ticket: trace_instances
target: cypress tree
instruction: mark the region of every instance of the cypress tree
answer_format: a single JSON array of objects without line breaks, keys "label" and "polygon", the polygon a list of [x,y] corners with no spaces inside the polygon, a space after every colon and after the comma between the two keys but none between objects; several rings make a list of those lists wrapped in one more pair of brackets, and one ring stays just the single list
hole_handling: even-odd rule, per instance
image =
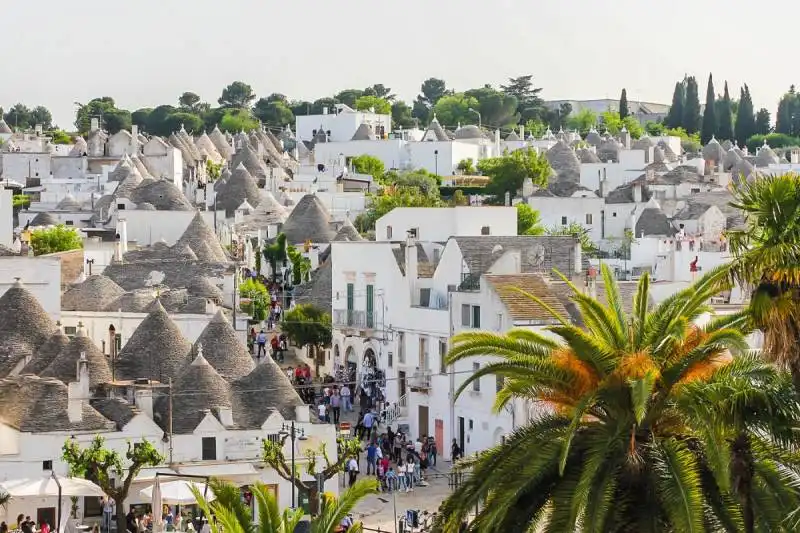
[{"label": "cypress tree", "polygon": [[704,144],[708,143],[717,133],[717,120],[715,102],[715,95],[712,74],[709,74],[705,106],[702,122],[701,141]]},{"label": "cypress tree", "polygon": [[693,76],[687,77],[686,85],[685,102],[683,112],[683,118],[681,126],[685,129],[687,133],[692,134],[698,132],[701,120],[698,88],[696,80]]},{"label": "cypress tree", "polygon": [[627,97],[626,90],[627,89],[623,88],[621,94],[619,105],[619,115],[621,120],[626,118],[629,114],[628,102]]},{"label": "cypress tree", "polygon": [[735,125],[735,133],[736,139],[740,146],[745,146],[748,139],[756,133],[754,109],[748,85],[747,87],[746,83],[740,91],[740,100]]},{"label": "cypress tree", "polygon": [[734,140],[733,127],[732,104],[730,98],[727,82],[726,80],[724,88],[724,93],[722,98],[719,102],[717,107],[718,111],[717,122],[718,120],[717,135],[719,140]]},{"label": "cypress tree", "polygon": [[683,112],[685,100],[685,87],[683,82],[677,82],[673,94],[672,103],[665,121],[666,127],[670,129],[681,127],[683,116]]}]

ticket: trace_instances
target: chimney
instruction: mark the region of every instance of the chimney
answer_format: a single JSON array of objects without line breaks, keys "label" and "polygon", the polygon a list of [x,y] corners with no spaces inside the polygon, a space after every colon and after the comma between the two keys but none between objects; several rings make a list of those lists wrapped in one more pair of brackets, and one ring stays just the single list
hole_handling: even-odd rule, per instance
[{"label": "chimney", "polygon": [[90,133],[97,131],[99,128],[99,119],[97,118],[91,118],[90,127]]},{"label": "chimney", "polygon": [[39,123],[37,124],[35,124],[35,132],[37,136],[41,136],[43,132],[43,124]]},{"label": "chimney", "polygon": [[138,140],[139,131],[138,129],[138,125],[134,124],[131,127],[131,134],[134,140]]},{"label": "chimney", "polygon": [[792,149],[790,153],[790,163],[795,164],[800,164],[800,150],[796,149]]},{"label": "chimney", "polygon": [[[68,404],[67,409],[68,418],[71,423],[82,422],[82,411],[84,402],[88,400],[90,396],[89,385],[89,373],[88,362],[85,352],[81,352],[80,357],[76,365],[76,373],[77,381],[68,383]],[[79,323],[79,328],[82,328],[82,323]]]},{"label": "chimney", "polygon": [[583,273],[582,262],[582,251],[580,239],[576,237],[576,241],[573,247],[574,263],[574,273],[579,275]]},{"label": "chimney", "polygon": [[504,206],[511,206],[511,199],[510,192],[508,191],[506,191],[504,197]]},{"label": "chimney", "polygon": [[525,127],[524,125],[520,125],[519,128],[520,133],[519,134],[520,139],[523,141],[525,140]]},{"label": "chimney", "polygon": [[415,288],[418,277],[418,259],[417,240],[416,229],[408,230],[408,235],[405,248],[405,272],[412,298],[411,299],[412,303],[416,301],[415,294]]},{"label": "chimney", "polygon": [[217,415],[219,419],[223,426],[227,427],[233,427],[234,423],[233,424],[232,408],[224,406],[217,407]]},{"label": "chimney", "polygon": [[621,141],[625,148],[626,149],[630,149],[631,147],[631,136],[627,129],[623,126],[620,137],[621,137]]},{"label": "chimney", "polygon": [[523,198],[527,199],[527,198],[531,197],[534,192],[534,185],[531,178],[529,177],[524,179],[522,186],[522,194]]},{"label": "chimney", "polygon": [[324,115],[330,114],[329,113],[329,108],[326,106],[322,108],[323,114]]},{"label": "chimney", "polygon": [[117,224],[117,233],[120,237],[121,252],[122,254],[127,253],[128,247],[127,222],[125,218],[119,218]]},{"label": "chimney", "polygon": [[144,389],[137,389],[135,392],[135,404],[141,412],[151,419],[153,418],[153,398],[152,389],[146,388]]},{"label": "chimney", "polygon": [[634,202],[637,203],[641,203],[642,201],[642,184],[639,182],[635,182],[633,185],[633,194]]},{"label": "chimney", "polygon": [[601,198],[605,198],[607,193],[607,180],[604,178],[600,180],[599,189],[600,196]]}]

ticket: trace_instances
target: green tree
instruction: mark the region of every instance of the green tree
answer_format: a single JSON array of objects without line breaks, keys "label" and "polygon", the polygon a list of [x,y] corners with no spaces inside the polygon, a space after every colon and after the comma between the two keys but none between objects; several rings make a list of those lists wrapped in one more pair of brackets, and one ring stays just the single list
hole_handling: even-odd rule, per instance
[{"label": "green tree", "polygon": [[686,101],[686,90],[685,79],[684,81],[676,83],[670,108],[664,123],[667,128],[677,128],[682,127],[683,123],[684,108]]},{"label": "green tree", "polygon": [[116,109],[116,108],[107,111],[103,116],[103,122],[107,132],[112,135],[122,130],[131,130],[132,119],[131,114],[128,110]]},{"label": "green tree", "polygon": [[[319,365],[324,363],[324,348],[330,347],[332,338],[331,315],[311,304],[301,304],[285,312],[281,324],[281,329],[294,343],[302,348],[308,347],[308,357],[314,360],[319,375]],[[329,479],[338,472],[341,466],[342,456],[335,462],[328,460],[327,454],[323,454],[326,465],[322,472],[325,476],[325,479]],[[282,455],[274,457],[275,462],[266,463],[278,470],[286,465]],[[309,474],[314,475],[316,471],[309,471]],[[317,464],[312,464],[309,468],[314,468]],[[291,481],[291,477],[285,478]]]},{"label": "green tree", "polygon": [[286,237],[284,233],[279,233],[274,242],[270,244],[265,244],[263,249],[262,254],[269,264],[272,273],[273,281],[277,281],[279,270],[280,267],[285,265],[288,258],[287,251]]},{"label": "green tree", "polygon": [[634,117],[629,115],[623,119],[620,119],[619,114],[610,109],[601,114],[601,120],[607,131],[613,135],[617,135],[622,131],[623,127],[628,131],[633,139],[637,139],[643,135],[644,131],[639,121]]},{"label": "green tree", "polygon": [[[497,90],[488,85],[479,89],[472,89],[465,91],[464,95],[468,98],[475,98],[478,106],[473,108],[480,113],[482,125],[498,128],[514,127],[518,122],[521,116],[517,113],[518,103],[516,97]],[[475,113],[472,113],[472,118],[475,119]]]},{"label": "green tree", "polygon": [[196,114],[184,112],[177,112],[167,116],[164,122],[164,128],[171,133],[176,132],[183,128],[188,132],[197,134],[203,131],[204,127],[204,122],[202,118]]},{"label": "green tree", "polygon": [[454,191],[453,195],[449,201],[449,205],[453,207],[460,206],[465,206],[469,205],[469,200],[460,188]]},{"label": "green tree", "polygon": [[552,236],[572,236],[578,238],[581,244],[582,251],[590,256],[594,256],[598,250],[596,245],[591,239],[588,228],[576,222],[572,222],[567,225],[554,226],[546,229],[545,234]]},{"label": "green tree", "polygon": [[744,213],[746,228],[739,230],[732,230],[727,233],[733,260],[730,264],[730,273],[736,281],[751,289],[749,309],[755,326],[764,332],[763,355],[791,372],[798,398],[800,398],[800,263],[797,259],[796,249],[800,240],[800,230],[796,223],[800,218],[800,175],[789,173],[748,182],[737,188],[732,206]]},{"label": "green tree", "polygon": [[683,117],[681,125],[687,132],[691,134],[699,131],[701,121],[700,110],[699,95],[697,82],[694,76],[689,76],[686,80],[686,93],[683,111]]},{"label": "green tree", "polygon": [[465,158],[460,161],[457,165],[457,169],[466,175],[474,175],[476,170],[473,159],[469,158]]},{"label": "green tree", "polygon": [[247,109],[230,109],[225,112],[219,122],[219,127],[222,131],[229,132],[251,131],[257,129],[259,126],[258,122]]},{"label": "green tree", "polygon": [[87,104],[76,103],[77,107],[75,125],[77,131],[84,135],[89,132],[92,118],[98,118],[100,122],[101,127],[104,127],[105,115],[112,111],[116,110],[115,102],[113,98],[106,96],[90,100]]},{"label": "green tree", "polygon": [[33,127],[38,124],[42,125],[44,132],[53,128],[52,119],[52,114],[45,106],[36,106],[31,110],[30,119],[29,117],[30,122],[29,126]]},{"label": "green tree", "polygon": [[366,111],[375,110],[372,112],[379,114],[391,114],[392,110],[392,105],[388,100],[375,96],[366,95],[358,98],[355,103],[355,108],[360,111]]},{"label": "green tree", "polygon": [[367,210],[355,219],[354,226],[362,233],[373,230],[378,219],[394,209],[400,207],[440,207],[445,206],[436,189],[435,193],[427,194],[415,186],[394,186],[386,188],[378,194],[370,195]]},{"label": "green tree", "polygon": [[[509,78],[508,85],[502,85],[501,90],[508,95],[516,98],[518,105],[517,112],[520,116],[520,121],[525,122],[532,120],[544,121],[546,113],[544,102],[540,95],[542,89],[533,86],[532,75],[526,75],[513,78]],[[570,113],[566,113],[565,117]]]},{"label": "green tree", "polygon": [[618,114],[620,119],[624,119],[629,115],[629,111],[627,95],[625,87],[623,88],[621,94],[619,102],[619,110]]},{"label": "green tree", "polygon": [[151,108],[142,108],[135,111],[131,113],[131,121],[133,125],[137,125],[140,130],[149,132],[148,127],[148,121],[149,117],[154,110]]},{"label": "green tree", "polygon": [[545,187],[552,171],[545,155],[537,153],[535,149],[529,148],[506,153],[499,157],[484,159],[478,162],[478,169],[483,174],[491,178],[485,189],[486,194],[493,195],[496,201],[500,201],[508,191],[514,197],[526,178],[530,178],[536,186]]},{"label": "green tree", "polygon": [[71,136],[62,130],[56,129],[51,131],[47,133],[51,137],[53,144],[61,145],[72,144],[73,141]]},{"label": "green tree", "polygon": [[385,165],[381,160],[373,156],[364,154],[351,158],[350,162],[352,163],[354,171],[358,173],[371,175],[376,183],[380,183],[382,181],[385,171]]},{"label": "green tree", "polygon": [[449,127],[455,127],[458,123],[471,124],[477,121],[477,115],[471,109],[477,110],[479,104],[476,98],[467,96],[463,93],[457,93],[452,95],[442,96],[432,108],[440,123]]},{"label": "green tree", "polygon": [[716,102],[712,74],[709,74],[705,106],[702,122],[701,141],[704,144],[708,143],[717,133],[718,125],[716,110]]},{"label": "green tree", "polygon": [[74,227],[68,227],[63,224],[45,228],[36,228],[31,232],[30,243],[36,256],[84,248],[83,243],[79,233]]},{"label": "green tree", "polygon": [[363,92],[364,95],[373,96],[384,99],[390,102],[394,102],[396,98],[396,95],[391,93],[391,88],[386,87],[382,84],[375,84],[370,87],[367,87]]},{"label": "green tree", "polygon": [[716,270],[658,305],[650,305],[650,278],[645,274],[639,282],[630,314],[623,311],[623,300],[609,267],[601,266],[605,304],[570,283],[583,328],[533,295],[524,294],[551,314],[554,325],[547,328],[549,335],[519,328],[504,334],[485,332],[457,334],[447,362],[452,365],[484,353],[499,358],[471,374],[456,391],[456,397],[482,378],[495,376],[504,380],[494,405],[497,412],[517,401],[550,407],[506,438],[502,444],[456,464],[456,472],[472,472],[440,508],[439,530],[451,533],[481,504],[468,532],[540,531],[594,531],[652,533],[668,531],[755,531],[793,530],[784,517],[799,505],[798,493],[781,471],[796,472],[797,465],[787,437],[798,416],[785,375],[746,351],[747,316],[743,312],[712,319],[705,327],[694,324],[709,311],[708,300],[719,292],[723,274]]},{"label": "green tree", "polygon": [[597,122],[597,115],[590,108],[584,108],[575,113],[572,114],[568,120],[568,124],[570,128],[578,131],[583,135],[589,132],[590,129],[596,126]]},{"label": "green tree", "polygon": [[7,113],[3,117],[7,124],[13,129],[28,130],[31,126],[31,111],[25,104],[17,103],[11,107]]},{"label": "green tree", "polygon": [[427,196],[435,197],[439,196],[440,177],[423,169],[414,169],[416,170],[403,171],[399,173],[387,173],[384,177],[384,181],[389,182],[392,186],[396,187],[415,188],[423,194]]},{"label": "green tree", "polygon": [[267,315],[266,311],[269,306],[270,300],[269,292],[264,284],[257,280],[252,278],[246,278],[239,286],[239,295],[244,301],[240,305],[241,310],[247,314],[260,321],[266,319]]},{"label": "green tree", "polygon": [[781,97],[776,115],[776,123],[775,132],[794,136],[800,136],[800,96],[797,92],[793,84],[787,92]]},{"label": "green tree", "polygon": [[165,459],[150,442],[144,439],[138,442],[128,442],[127,451],[124,456],[115,450],[106,448],[104,437],[97,435],[85,449],[74,439],[67,439],[62,448],[62,459],[68,466],[72,476],[88,479],[94,482],[109,496],[116,501],[116,511],[117,531],[126,531],[125,511],[125,501],[128,497],[132,483],[139,474],[142,468],[161,465]]},{"label": "green tree", "polygon": [[336,94],[334,98],[336,101],[344,104],[351,108],[355,109],[357,104],[357,100],[363,96],[364,96],[364,91],[357,89],[346,89]]},{"label": "green tree", "polygon": [[315,115],[322,114],[327,109],[328,113],[332,113],[337,103],[341,103],[337,99],[333,98],[325,97],[326,98],[321,98],[314,101],[311,107],[311,114]]},{"label": "green tree", "polygon": [[402,128],[406,129],[411,128],[415,125],[415,121],[412,115],[412,109],[405,102],[398,100],[393,103],[391,107],[392,122],[393,128]]},{"label": "green tree", "polygon": [[440,99],[450,93],[447,88],[444,80],[433,78],[429,78],[424,81],[421,86],[421,98],[428,108],[432,108],[437,104]]},{"label": "green tree", "polygon": [[[525,124],[525,132],[537,138],[542,137],[545,133],[549,125],[537,119],[529,119]],[[567,125],[571,124],[570,123],[571,117],[567,117]]]},{"label": "green tree", "polygon": [[[216,479],[212,479],[209,484],[217,498],[211,502],[207,501],[197,487],[191,487],[198,505],[206,516],[213,516],[218,519],[209,524],[212,533],[292,533],[300,530],[298,526],[305,512],[301,509],[285,509],[281,514],[276,495],[269,487],[259,482],[251,487],[258,511],[257,521],[253,521],[251,508],[242,501],[240,488],[234,484]],[[359,501],[368,495],[377,492],[378,487],[375,479],[360,479],[356,484],[346,490],[339,499],[328,493],[322,493],[321,498],[322,507],[317,515],[311,518],[310,529],[311,533],[337,533],[342,520],[353,511]],[[361,522],[356,522],[347,533],[363,533],[363,526]]]},{"label": "green tree", "polygon": [[209,182],[213,182],[217,180],[221,175],[223,163],[215,163],[210,160],[206,160],[206,175]]},{"label": "green tree", "polygon": [[200,96],[195,93],[191,92],[184,92],[178,99],[180,107],[190,112],[196,111],[198,104],[200,104],[201,100]]},{"label": "green tree", "polygon": [[568,102],[562,102],[558,108],[543,112],[543,116],[547,119],[547,124],[552,131],[557,131],[568,128],[569,119],[572,112],[572,104]]},{"label": "green tree", "polygon": [[665,134],[665,127],[663,123],[659,122],[648,121],[645,125],[644,128],[646,132],[649,136],[661,136]]},{"label": "green tree", "polygon": [[760,108],[756,114],[755,119],[755,130],[757,134],[761,135],[765,135],[769,134],[771,130],[770,117],[770,112],[765,108]]},{"label": "green tree", "polygon": [[718,111],[717,115],[718,125],[718,137],[722,140],[734,141],[733,124],[733,109],[728,87],[727,80],[724,86],[724,92],[722,97],[718,102]]},{"label": "green tree", "polygon": [[224,88],[218,102],[223,107],[228,108],[247,109],[256,97],[255,93],[250,85],[240,81],[236,81]]},{"label": "green tree", "polygon": [[754,109],[749,89],[746,83],[740,90],[740,98],[735,123],[735,133],[736,139],[740,146],[744,146],[748,138],[757,133],[756,132]]},{"label": "green tree", "polygon": [[293,101],[288,104],[294,116],[303,116],[311,114],[311,111],[313,104],[312,102],[304,101]]},{"label": "green tree", "polygon": [[275,127],[283,127],[294,122],[294,116],[290,108],[284,101],[261,98],[255,104],[253,110],[253,115],[264,124]]},{"label": "green tree", "polygon": [[517,231],[518,235],[542,235],[545,233],[545,229],[541,224],[541,219],[539,211],[532,209],[527,203],[521,202],[516,205],[517,213]]},{"label": "green tree", "polygon": [[298,285],[308,280],[311,270],[311,261],[306,257],[293,245],[288,245],[286,249],[287,256],[290,262],[292,271],[292,282],[294,285]]},{"label": "green tree", "polygon": [[148,113],[143,113],[137,116],[137,119],[141,119],[145,120],[145,130],[152,135],[167,136],[174,131],[168,121],[168,117],[181,111],[177,108],[170,105],[163,105],[157,107]]}]

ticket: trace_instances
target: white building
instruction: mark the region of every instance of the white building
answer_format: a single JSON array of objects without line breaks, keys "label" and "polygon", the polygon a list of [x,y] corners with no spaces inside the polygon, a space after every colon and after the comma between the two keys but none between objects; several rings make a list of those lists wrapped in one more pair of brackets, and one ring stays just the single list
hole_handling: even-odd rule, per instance
[{"label": "white building", "polygon": [[377,241],[404,241],[410,231],[415,232],[417,240],[443,242],[453,236],[475,236],[479,235],[512,236],[517,235],[517,212],[515,207],[481,207],[479,211],[476,207],[459,206],[451,208],[396,208],[376,221],[375,233]]},{"label": "white building", "polygon": [[295,134],[298,141],[312,141],[320,133],[326,137],[331,142],[338,142],[349,141],[362,124],[368,125],[382,138],[391,131],[391,115],[385,115],[364,111],[356,111],[343,104],[336,104],[333,110],[324,107],[322,115],[296,115]]}]

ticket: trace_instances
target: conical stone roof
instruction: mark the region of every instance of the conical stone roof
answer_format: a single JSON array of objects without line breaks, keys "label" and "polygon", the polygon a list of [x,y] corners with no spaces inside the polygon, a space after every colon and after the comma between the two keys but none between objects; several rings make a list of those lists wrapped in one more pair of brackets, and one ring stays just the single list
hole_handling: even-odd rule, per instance
[{"label": "conical stone roof", "polygon": [[208,156],[212,161],[217,162],[221,161],[223,158],[214,144],[206,133],[204,133],[195,139],[195,146],[200,150],[204,150]]},{"label": "conical stone roof", "polygon": [[148,203],[154,206],[157,210],[172,211],[188,211],[193,209],[192,205],[183,193],[172,182],[165,180],[143,181],[132,193],[129,197],[135,204]]},{"label": "conical stone roof", "polygon": [[582,148],[577,151],[577,156],[580,162],[584,164],[599,163],[601,162],[596,153],[596,152],[587,148]]},{"label": "conical stone roof", "polygon": [[77,211],[81,210],[81,205],[77,201],[71,194],[67,194],[56,206],[56,210],[69,211]]},{"label": "conical stone roof", "polygon": [[333,239],[333,242],[350,241],[363,241],[363,238],[358,232],[349,219],[345,219],[345,221]]},{"label": "conical stone roof", "polygon": [[670,223],[667,217],[658,205],[652,199],[646,206],[636,223],[635,230],[636,237],[647,236],[673,236],[675,233],[675,229]]},{"label": "conical stone roof", "polygon": [[587,135],[585,139],[586,142],[591,145],[597,147],[604,142],[602,138],[596,130],[591,129]]},{"label": "conical stone roof", "polygon": [[249,144],[243,144],[241,149],[234,155],[231,165],[235,170],[240,164],[244,164],[250,174],[257,179],[265,177],[268,175],[265,165],[258,155]]},{"label": "conical stone roof", "polygon": [[742,160],[735,150],[729,150],[723,158],[722,163],[724,171],[728,171],[734,167],[738,162]]},{"label": "conical stone roof", "polygon": [[225,209],[226,213],[232,214],[245,200],[252,206],[257,205],[259,201],[259,189],[255,180],[243,163],[239,163],[228,180],[222,188],[217,190],[217,205]]},{"label": "conical stone roof", "polygon": [[140,324],[120,352],[116,364],[116,372],[118,379],[131,379],[146,378],[164,383],[168,382],[170,377],[175,379],[188,362],[192,346],[190,342],[184,338],[179,328],[169,316],[160,302],[156,300],[148,315]]},{"label": "conical stone roof", "polygon": [[[198,355],[178,376],[173,383],[172,418],[172,428],[174,433],[181,434],[192,433],[205,416],[207,411],[219,407],[232,408],[230,385],[216,372],[203,355],[204,350],[198,348]],[[169,414],[169,403],[167,399],[162,397],[157,400],[154,409],[161,427],[167,427]]]},{"label": "conical stone roof", "polygon": [[138,155],[135,154],[133,157],[130,157],[130,160],[134,166],[143,178],[151,178],[152,176],[147,168],[141,160]]},{"label": "conical stone roof", "polygon": [[435,115],[433,119],[429,124],[428,129],[424,135],[425,140],[431,139],[437,141],[449,141],[450,139],[446,132],[444,130]]},{"label": "conical stone roof", "polygon": [[233,150],[223,133],[222,133],[216,125],[215,128],[208,135],[214,146],[223,158],[230,160],[233,155]]},{"label": "conical stone roof", "polygon": [[760,148],[756,157],[756,167],[760,168],[764,168],[770,165],[775,164],[779,164],[780,161],[779,158],[771,148],[767,145],[765,140],[764,145]]},{"label": "conical stone roof", "polygon": [[60,221],[48,212],[40,212],[29,223],[31,227],[54,226],[60,224]]},{"label": "conical stone roof", "polygon": [[266,357],[263,363],[256,366],[253,371],[232,383],[234,420],[239,426],[253,429],[261,427],[269,416],[271,408],[278,410],[285,419],[292,420],[296,418],[296,407],[305,405],[284,372],[270,357]]},{"label": "conical stone roof", "polygon": [[57,328],[55,331],[36,352],[19,374],[34,374],[38,375],[44,371],[55,359],[62,350],[66,347],[70,340],[64,333],[61,328]]},{"label": "conical stone roof", "polygon": [[99,385],[110,383],[112,379],[112,374],[106,357],[87,335],[83,328],[79,327],[77,333],[61,351],[47,368],[41,373],[41,377],[54,377],[65,383],[77,381],[77,363],[84,352],[88,363],[90,387],[93,388]]},{"label": "conical stone roof", "polygon": [[580,181],[580,163],[573,149],[569,147],[567,143],[562,140],[560,140],[546,152],[546,157],[558,179],[564,181]]},{"label": "conical stone roof", "polygon": [[712,139],[704,146],[702,151],[703,159],[708,162],[711,162],[716,165],[722,162],[725,157],[725,150],[713,136]]},{"label": "conical stone roof", "polygon": [[209,262],[227,262],[227,257],[217,237],[212,229],[206,223],[199,210],[181,237],[176,244],[187,245],[197,256],[200,261]]},{"label": "conical stone roof", "polygon": [[510,133],[506,136],[505,141],[508,142],[520,141],[520,139],[518,135],[515,130],[512,130],[511,133]]},{"label": "conical stone roof", "polygon": [[293,209],[280,230],[286,235],[288,243],[293,244],[304,243],[309,240],[313,243],[326,243],[331,241],[335,234],[330,228],[330,215],[317,197],[311,194],[306,194]]},{"label": "conical stone roof", "polygon": [[371,126],[365,123],[361,123],[357,129],[351,139],[351,141],[371,140],[375,140],[376,136]]},{"label": "conical stone roof", "polygon": [[12,134],[13,132],[6,122],[6,121],[1,118],[0,119],[0,134]]},{"label": "conical stone roof", "polygon": [[4,377],[14,370],[18,363],[27,357],[32,357],[52,334],[56,328],[55,324],[33,295],[24,287],[20,281],[16,281],[0,298],[0,377]]},{"label": "conical stone roof", "polygon": [[622,147],[616,139],[610,138],[609,139],[600,144],[597,149],[597,155],[600,160],[604,162],[618,161],[619,157],[619,152]]},{"label": "conical stone roof", "polygon": [[114,301],[125,293],[123,289],[108,277],[101,275],[92,275],[81,283],[72,287],[62,294],[61,301],[61,309],[65,311],[86,311],[97,312],[105,310],[109,303]]},{"label": "conical stone roof", "polygon": [[223,189],[229,179],[232,175],[231,171],[226,167],[221,173],[219,178],[214,184],[214,190],[218,193],[222,189]]},{"label": "conical stone roof", "polygon": [[237,379],[251,372],[255,365],[247,347],[242,343],[231,325],[220,310],[205,328],[196,342],[196,346],[202,346],[206,359],[220,375],[227,379]]}]

